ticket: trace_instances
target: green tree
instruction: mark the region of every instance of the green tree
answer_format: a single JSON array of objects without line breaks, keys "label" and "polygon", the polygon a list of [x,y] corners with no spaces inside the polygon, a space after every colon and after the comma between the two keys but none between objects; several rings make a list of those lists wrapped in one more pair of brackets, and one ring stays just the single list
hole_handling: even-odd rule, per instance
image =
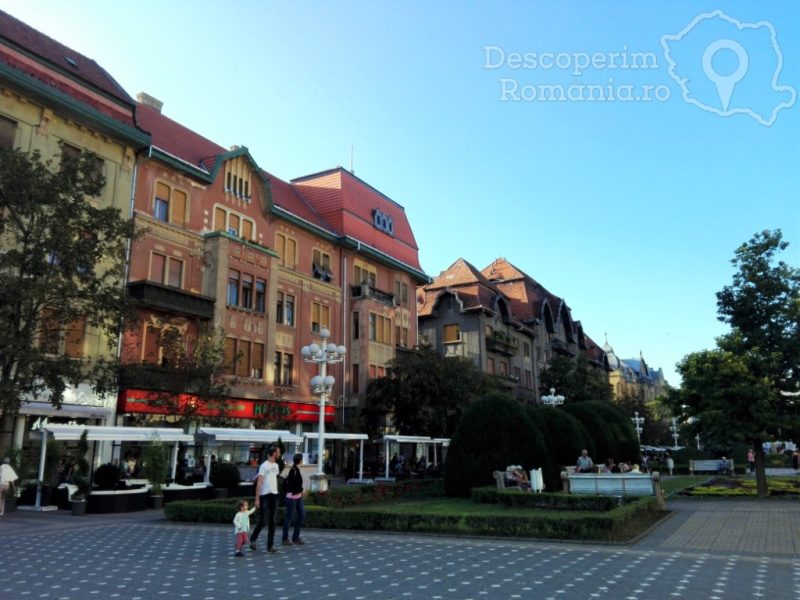
[{"label": "green tree", "polygon": [[798,402],[800,383],[800,270],[777,259],[777,254],[788,248],[780,230],[758,233],[737,249],[731,263],[737,269],[732,282],[717,294],[718,319],[731,326],[731,331],[717,339],[717,348],[687,355],[677,366],[683,380],[680,393],[676,395],[676,409],[685,408],[686,413],[695,417],[694,427],[713,443],[748,442],[755,450],[757,491],[759,496],[767,496],[767,490],[762,443],[777,436],[796,437],[800,431],[800,407]]},{"label": "green tree", "polygon": [[446,493],[451,496],[468,496],[472,487],[493,484],[492,472],[496,470],[505,470],[508,465],[519,464],[526,470],[542,467],[545,478],[549,479],[553,469],[546,442],[546,435],[534,421],[523,405],[504,394],[495,391],[471,404],[461,419],[449,445],[444,482]]},{"label": "green tree", "polygon": [[390,412],[398,433],[439,437],[451,437],[464,410],[473,400],[494,389],[496,385],[492,379],[478,369],[470,358],[446,358],[431,348],[400,352],[387,366],[387,375],[372,381],[367,391],[367,399],[370,406]]},{"label": "green tree", "polygon": [[575,360],[561,355],[554,356],[540,376],[542,390],[546,392],[551,388],[555,388],[558,394],[565,396],[567,402],[574,402],[595,400],[612,401],[612,389],[603,371],[590,366],[588,358],[581,352]]},{"label": "green tree", "polygon": [[[132,221],[123,217],[118,208],[102,205],[98,198],[105,182],[97,169],[95,156],[85,153],[77,160],[62,160],[58,167],[42,161],[38,152],[27,154],[15,149],[0,149],[0,309],[0,408],[3,414],[0,429],[7,438],[23,397],[45,397],[56,406],[60,405],[67,385],[88,382],[101,392],[114,389],[115,374],[103,360],[78,360],[59,353],[59,342],[74,329],[74,324],[85,319],[87,329],[104,332],[109,343],[115,342],[120,318],[131,308],[123,284],[128,240],[135,234]],[[0,448],[11,441],[0,439]]]},{"label": "green tree", "polygon": [[151,376],[151,383],[159,387],[150,400],[151,404],[173,418],[172,425],[182,428],[186,431],[202,417],[204,424],[211,426],[222,426],[227,424],[226,412],[229,407],[230,391],[229,379],[226,375],[224,330],[216,330],[209,326],[201,326],[195,339],[187,339],[181,331],[180,323],[174,323],[172,327],[167,320],[167,325],[162,329],[160,340],[164,361],[161,365],[126,365],[122,367],[123,377],[141,378],[144,374]]}]

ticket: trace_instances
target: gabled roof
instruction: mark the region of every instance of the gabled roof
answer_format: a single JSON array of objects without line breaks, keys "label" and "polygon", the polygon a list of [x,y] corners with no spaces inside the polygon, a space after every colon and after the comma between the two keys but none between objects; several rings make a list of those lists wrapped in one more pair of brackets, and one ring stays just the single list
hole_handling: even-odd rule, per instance
[{"label": "gabled roof", "polygon": [[[317,212],[339,233],[369,245],[419,270],[418,248],[403,207],[347,170],[338,167],[333,169],[291,180],[291,184],[307,201],[310,206]],[[373,217],[375,209],[392,218],[393,224],[393,233],[388,233],[373,226]]]},{"label": "gabled roof", "polygon": [[[0,11],[0,42],[10,50],[3,53],[2,61],[40,82],[129,125],[133,124],[133,100],[110,74],[93,60],[49,37],[5,12]],[[90,90],[111,100],[116,108],[91,95]]]},{"label": "gabled roof", "polygon": [[204,172],[209,173],[213,166],[218,155],[227,152],[227,149],[211,141],[164,115],[152,107],[142,103],[137,103],[137,120],[140,126],[152,135],[152,145]]},{"label": "gabled roof", "polygon": [[559,319],[559,311],[563,301],[523,271],[512,264],[504,258],[498,258],[483,270],[482,274],[502,291],[509,299],[515,315],[524,322],[542,318],[542,313],[545,303],[549,304],[554,320]]},{"label": "gabled roof", "polygon": [[463,258],[459,258],[455,262],[433,279],[431,283],[421,288],[418,297],[417,311],[418,317],[430,316],[439,297],[446,292],[455,294],[459,300],[463,311],[482,309],[494,311],[496,302],[499,297],[507,300],[500,290],[481,274],[476,268]]}]

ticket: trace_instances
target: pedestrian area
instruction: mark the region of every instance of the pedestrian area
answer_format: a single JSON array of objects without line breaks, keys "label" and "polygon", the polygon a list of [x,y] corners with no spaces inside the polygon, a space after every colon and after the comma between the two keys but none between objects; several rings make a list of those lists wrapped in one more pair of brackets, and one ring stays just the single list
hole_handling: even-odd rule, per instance
[{"label": "pedestrian area", "polygon": [[609,599],[613,600],[734,599],[800,600],[800,556],[787,537],[800,538],[800,504],[796,502],[686,501],[669,501],[674,514],[634,544],[622,546],[310,530],[305,533],[306,545],[281,548],[281,554],[268,555],[263,547],[241,559],[232,557],[233,526],[169,523],[156,511],[123,516],[11,513],[0,524],[0,599],[46,599],[123,598],[127,600],[169,598],[216,599],[231,598],[307,599],[433,599],[532,598],[547,600]]}]

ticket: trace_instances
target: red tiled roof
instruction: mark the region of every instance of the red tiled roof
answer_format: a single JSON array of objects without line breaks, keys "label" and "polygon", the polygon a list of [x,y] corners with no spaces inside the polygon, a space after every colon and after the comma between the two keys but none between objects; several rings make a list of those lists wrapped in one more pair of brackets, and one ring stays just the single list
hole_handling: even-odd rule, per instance
[{"label": "red tiled roof", "polygon": [[[15,48],[36,58],[29,60],[24,56],[13,56],[7,51],[3,53],[2,60],[8,64],[44,83],[127,124],[133,124],[131,112],[134,101],[114,78],[93,60],[47,36],[5,12],[0,11],[0,37],[8,48]],[[126,106],[113,108],[87,93],[88,89],[95,90]],[[77,84],[71,83],[71,79],[78,79],[87,87],[82,92]]]},{"label": "red tiled roof", "polygon": [[[291,183],[316,211],[332,225],[340,234],[349,236],[373,247],[416,269],[420,269],[417,245],[403,207],[390,199],[345,169],[339,168],[291,180]],[[394,228],[394,236],[374,228],[372,214],[375,208],[392,217]]]},{"label": "red tiled roof", "polygon": [[456,293],[465,310],[484,308],[495,311],[495,301],[498,296],[505,297],[499,289],[482,275],[476,268],[463,258],[459,258],[449,267],[443,271],[429,284],[420,288],[419,298],[424,297],[424,303],[418,303],[418,316],[430,316],[439,296],[446,291]]},{"label": "red tiled roof", "polygon": [[[213,167],[217,155],[227,152],[227,150],[162,114],[153,108],[141,103],[137,103],[137,120],[141,128],[150,133],[152,137],[152,145],[196,167],[208,170]],[[210,160],[210,164],[206,164],[205,160]]]},{"label": "red tiled roof", "polygon": [[510,300],[513,309],[516,316],[523,320],[542,317],[542,309],[545,299],[549,303],[554,319],[558,319],[558,312],[562,304],[562,300],[550,292],[534,279],[503,258],[498,258],[485,268],[482,272],[490,281],[503,291]]}]

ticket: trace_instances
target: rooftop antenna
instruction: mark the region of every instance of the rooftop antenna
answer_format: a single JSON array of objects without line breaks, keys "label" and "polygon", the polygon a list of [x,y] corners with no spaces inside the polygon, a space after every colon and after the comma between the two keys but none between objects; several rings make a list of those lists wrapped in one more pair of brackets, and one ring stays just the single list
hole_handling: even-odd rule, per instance
[{"label": "rooftop antenna", "polygon": [[351,174],[354,174],[354,147],[355,146],[351,145],[350,164],[350,170]]}]

